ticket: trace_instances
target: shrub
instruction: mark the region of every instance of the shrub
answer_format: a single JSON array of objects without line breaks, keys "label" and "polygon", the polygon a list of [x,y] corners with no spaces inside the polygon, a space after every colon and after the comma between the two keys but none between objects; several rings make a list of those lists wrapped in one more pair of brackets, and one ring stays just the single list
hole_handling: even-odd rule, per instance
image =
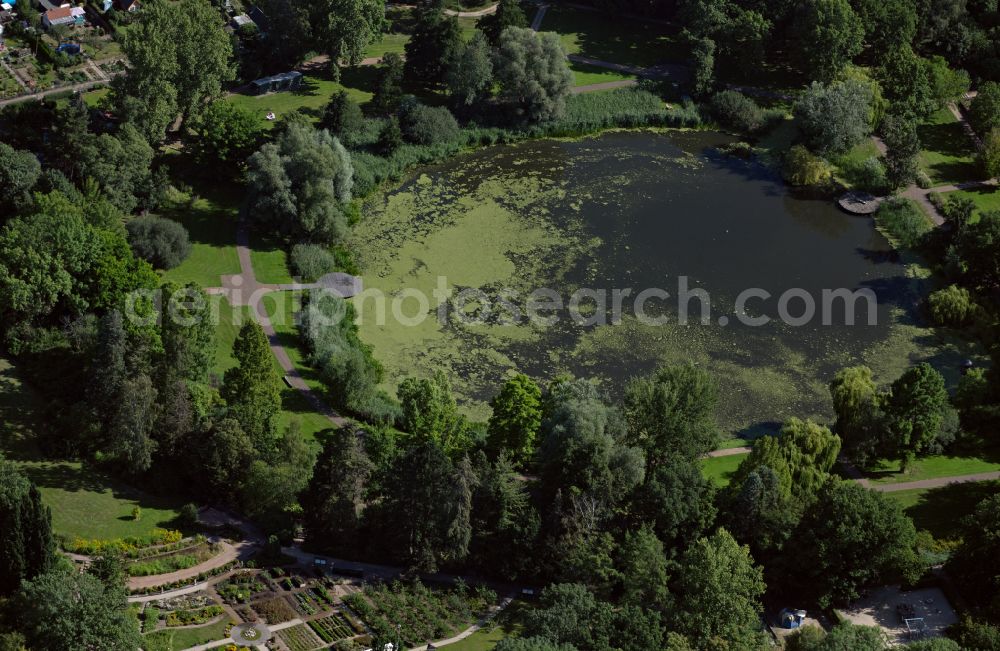
[{"label": "shrub", "polygon": [[360,106],[348,96],[347,92],[343,90],[334,94],[325,109],[320,125],[342,140],[345,140],[345,136],[349,136],[358,130],[364,122],[364,118]]},{"label": "shrub", "polygon": [[389,118],[384,125],[379,136],[378,147],[379,152],[384,156],[389,156],[399,149],[403,143],[402,133],[398,119],[394,116]]},{"label": "shrub", "polygon": [[400,118],[400,125],[403,135],[408,142],[425,145],[431,145],[455,140],[459,134],[459,125],[447,108],[443,107],[431,107],[413,102],[404,106]]},{"label": "shrub", "polygon": [[821,158],[812,154],[803,145],[796,145],[790,148],[786,155],[784,167],[784,177],[791,185],[800,186],[810,186],[823,184],[830,180],[832,172],[828,163]]},{"label": "shrub", "polygon": [[316,301],[311,298],[302,311],[302,324],[300,329],[308,346],[310,364],[319,371],[323,379],[330,387],[342,407],[365,416],[372,420],[387,422],[395,419],[399,408],[378,387],[383,377],[383,368],[373,355],[370,347],[362,342],[358,336],[353,304],[333,296],[323,294]]},{"label": "shrub", "polygon": [[928,306],[931,316],[935,323],[944,326],[961,326],[967,324],[975,314],[976,306],[969,291],[956,285],[952,285],[946,288],[932,292],[928,298]]},{"label": "shrub", "polygon": [[726,90],[715,94],[712,98],[710,104],[710,111],[713,117],[722,125],[747,134],[753,133],[761,128],[764,124],[765,119],[763,110],[751,99],[736,91]]},{"label": "shrub", "polygon": [[334,271],[338,268],[336,256],[325,246],[314,244],[298,244],[293,247],[291,254],[291,263],[294,273],[304,281],[314,281],[324,275]]},{"label": "shrub", "polygon": [[862,189],[877,194],[883,194],[888,190],[889,184],[885,168],[881,161],[875,157],[870,157],[861,163],[856,172],[856,185]]},{"label": "shrub", "polygon": [[876,223],[880,230],[898,247],[913,248],[919,245],[925,236],[932,228],[928,219],[914,202],[906,199],[894,198],[883,203],[875,216]]},{"label": "shrub", "polygon": [[995,127],[1000,127],[1000,83],[989,81],[982,84],[975,99],[970,103],[969,115],[970,121],[978,133],[983,136]]},{"label": "shrub", "polygon": [[188,256],[191,247],[187,231],[181,224],[172,220],[155,216],[144,216],[131,219],[126,226],[129,242],[136,255],[144,259],[158,269],[171,269],[181,263]]},{"label": "shrub", "polygon": [[165,624],[169,627],[184,626],[204,623],[222,614],[224,611],[222,607],[217,605],[212,605],[204,608],[192,610],[179,610],[168,613]]},{"label": "shrub", "polygon": [[198,524],[198,509],[196,505],[192,503],[187,503],[180,509],[179,518],[179,522],[188,527],[192,527]]}]

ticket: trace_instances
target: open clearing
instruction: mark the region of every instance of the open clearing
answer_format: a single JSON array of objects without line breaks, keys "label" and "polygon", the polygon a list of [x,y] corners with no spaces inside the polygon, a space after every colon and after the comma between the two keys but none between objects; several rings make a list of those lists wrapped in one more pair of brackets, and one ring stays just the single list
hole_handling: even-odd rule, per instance
[{"label": "open clearing", "polygon": [[173,193],[167,206],[160,210],[160,215],[176,220],[187,228],[192,245],[190,255],[178,266],[163,273],[163,278],[182,284],[196,281],[202,288],[220,286],[222,275],[238,274],[240,270],[235,244],[238,197],[229,192],[220,191],[192,196],[177,192]]},{"label": "open clearing", "polygon": [[986,187],[969,190],[962,190],[945,193],[943,196],[947,198],[963,198],[971,200],[979,211],[995,211],[1000,210],[1000,187],[995,186],[993,187]]},{"label": "open clearing", "polygon": [[715,457],[700,459],[700,463],[703,475],[710,480],[717,487],[721,488],[727,486],[733,474],[748,454],[745,453],[720,457]]},{"label": "open clearing", "polygon": [[932,637],[942,635],[947,627],[958,622],[958,618],[944,594],[939,588],[926,588],[904,592],[897,586],[889,586],[875,590],[867,597],[854,603],[850,607],[839,612],[855,625],[877,626],[883,629],[892,644],[901,644],[911,641],[898,610],[899,605],[912,607],[915,617],[923,618],[927,635]]},{"label": "open clearing", "polygon": [[913,463],[909,472],[903,473],[899,472],[899,461],[883,460],[865,469],[873,484],[891,484],[973,474],[1000,470],[1000,454],[994,451],[982,451],[978,456],[936,455],[919,458]]},{"label": "open clearing", "polygon": [[667,25],[624,18],[602,12],[581,10],[553,5],[545,15],[540,31],[557,32],[567,53],[630,66],[647,67],[664,62],[682,62],[688,57],[687,49],[679,40],[675,29]]},{"label": "open clearing", "polygon": [[973,512],[978,502],[1000,492],[1000,482],[972,482],[955,484],[933,489],[917,489],[886,493],[889,496],[898,501],[913,521],[918,530],[926,530],[939,540],[955,540],[961,537],[961,521]]},{"label": "open clearing", "polygon": [[923,148],[920,154],[921,167],[925,170],[935,186],[962,182],[979,178],[981,173],[975,159],[976,153],[969,137],[965,132],[961,124],[947,108],[942,108],[935,113],[925,122],[918,126],[918,134]]},{"label": "open clearing", "polygon": [[[108,539],[148,535],[155,527],[171,527],[178,516],[178,504],[142,493],[78,462],[41,460],[35,441],[36,431],[46,426],[41,418],[45,405],[41,397],[22,381],[15,368],[7,360],[0,358],[0,448],[7,457],[17,462],[40,489],[45,504],[52,510],[54,531],[58,536],[66,538]],[[142,517],[137,521],[130,515],[135,506],[142,508]]]}]

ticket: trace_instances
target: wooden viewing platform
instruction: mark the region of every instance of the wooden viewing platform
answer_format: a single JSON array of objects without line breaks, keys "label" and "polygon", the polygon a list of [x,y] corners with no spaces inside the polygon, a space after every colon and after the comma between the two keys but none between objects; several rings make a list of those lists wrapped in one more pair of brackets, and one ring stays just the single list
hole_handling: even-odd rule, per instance
[{"label": "wooden viewing platform", "polygon": [[851,191],[845,194],[838,199],[838,205],[844,210],[852,214],[865,215],[870,215],[877,211],[885,197],[876,197],[868,193]]}]

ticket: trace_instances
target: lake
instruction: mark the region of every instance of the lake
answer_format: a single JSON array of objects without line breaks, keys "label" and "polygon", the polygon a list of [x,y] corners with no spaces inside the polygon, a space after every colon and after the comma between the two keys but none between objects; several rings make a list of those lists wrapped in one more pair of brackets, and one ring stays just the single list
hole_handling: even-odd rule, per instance
[{"label": "lake", "polygon": [[[408,375],[428,375],[439,368],[449,373],[464,408],[474,417],[487,416],[487,402],[507,374],[517,369],[542,381],[559,373],[598,378],[610,396],[618,397],[629,378],[666,363],[693,363],[712,371],[721,387],[719,422],[729,432],[756,434],[791,416],[831,418],[827,384],[838,368],[867,363],[882,382],[891,382],[911,362],[928,359],[952,376],[964,351],[921,323],[919,316],[921,285],[868,219],[842,213],[829,198],[808,198],[793,193],[764,165],[722,154],[716,147],[731,141],[726,135],[702,132],[616,132],[578,141],[548,140],[488,148],[418,171],[397,189],[369,203],[352,237],[366,287],[385,296],[386,321],[379,324],[376,299],[356,299],[363,338],[386,367],[388,389]],[[553,325],[508,320],[527,311],[527,297],[541,287],[565,302],[582,287],[588,290],[574,319],[564,310],[543,313],[559,317]],[[871,326],[866,300],[856,302],[855,325],[845,325],[845,301],[833,301],[823,310],[823,290],[870,290],[876,301]],[[679,323],[677,294],[682,276],[689,290],[702,289],[710,297],[709,326],[699,323],[702,302],[691,298],[688,323]],[[433,293],[443,277],[451,296],[482,290],[439,320]],[[779,297],[791,290],[786,312],[800,317],[810,296],[817,314],[803,326],[780,321]],[[650,291],[640,319],[634,296],[652,289],[666,290],[672,298]],[[615,290],[631,290],[616,317],[612,297]],[[737,297],[750,288],[759,292],[738,310]],[[394,297],[400,314],[415,322],[406,326],[391,316]],[[757,316],[772,319],[764,326],[750,326],[740,322]],[[423,306],[415,295],[431,297]],[[825,310],[832,325],[821,322]]]}]

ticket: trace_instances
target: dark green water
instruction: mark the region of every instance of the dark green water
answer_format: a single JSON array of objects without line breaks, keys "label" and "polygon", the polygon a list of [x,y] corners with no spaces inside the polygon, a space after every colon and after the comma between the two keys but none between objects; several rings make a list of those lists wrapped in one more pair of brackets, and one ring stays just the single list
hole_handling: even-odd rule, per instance
[{"label": "dark green water", "polygon": [[[723,388],[719,419],[729,431],[757,431],[791,416],[827,418],[830,413],[825,385],[839,367],[861,363],[872,365],[881,381],[891,381],[909,362],[929,358],[948,368],[957,354],[915,319],[920,289],[869,219],[846,215],[828,198],[807,198],[795,195],[763,165],[723,155],[714,148],[728,139],[720,134],[624,132],[578,142],[542,141],[488,149],[427,170],[397,192],[435,196],[416,202],[413,214],[395,217],[419,225],[410,236],[419,240],[447,224],[459,223],[475,205],[484,185],[499,182],[513,190],[492,198],[527,228],[543,222],[587,244],[568,254],[569,245],[508,253],[517,271],[509,278],[479,285],[491,289],[513,285],[523,293],[534,287],[551,286],[567,297],[580,286],[597,290],[663,288],[676,296],[679,276],[686,276],[690,287],[705,289],[711,297],[711,325],[700,325],[696,302],[688,326],[676,324],[676,299],[652,300],[650,314],[669,318],[669,325],[642,325],[632,318],[632,300],[627,299],[621,325],[579,325],[566,318],[529,338],[486,335],[471,326],[448,326],[445,331],[457,354],[437,356],[429,344],[408,361],[410,372],[425,373],[445,365],[459,378],[455,385],[471,402],[488,400],[505,373],[515,368],[544,380],[559,371],[600,378],[610,394],[619,395],[627,379],[663,363],[691,362],[711,370]],[[765,289],[773,298],[748,302],[747,314],[778,318],[778,296],[790,289],[800,289],[814,298],[818,313],[808,325],[794,326],[775,321],[759,328],[739,324],[733,311],[736,295],[749,288]],[[842,302],[829,312],[833,325],[822,325],[822,292],[839,289],[871,289],[877,298],[876,325],[869,325],[865,301],[859,301],[854,325],[846,325]],[[526,199],[522,185],[526,179],[547,190]],[[446,254],[460,259],[468,254],[458,245]],[[438,250],[419,263],[433,269]],[[803,303],[791,301],[790,313],[800,316]],[[377,356],[393,355],[374,340]]]}]

